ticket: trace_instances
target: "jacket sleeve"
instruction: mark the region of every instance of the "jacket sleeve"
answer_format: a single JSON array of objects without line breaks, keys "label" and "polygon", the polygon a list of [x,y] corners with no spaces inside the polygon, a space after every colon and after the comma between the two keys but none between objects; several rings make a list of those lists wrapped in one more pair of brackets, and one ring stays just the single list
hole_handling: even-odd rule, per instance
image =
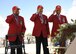
[{"label": "jacket sleeve", "polygon": [[9,16],[7,16],[7,19],[5,21],[10,24],[13,20],[13,17]]},{"label": "jacket sleeve", "polygon": [[49,17],[48,22],[53,22],[53,19],[54,15],[53,14]]},{"label": "jacket sleeve", "polygon": [[46,18],[47,22],[46,27],[47,25],[47,31],[48,35],[50,35],[50,31],[48,21],[47,16]]},{"label": "jacket sleeve", "polygon": [[34,22],[35,20],[38,16],[38,14],[33,14],[31,18],[29,19]]},{"label": "jacket sleeve", "polygon": [[66,16],[65,17],[65,23],[68,23]]},{"label": "jacket sleeve", "polygon": [[23,33],[24,34],[26,30],[25,23],[24,24],[24,19],[23,17],[22,24],[22,29],[21,33]]},{"label": "jacket sleeve", "polygon": [[48,35],[50,35],[50,33],[49,24],[47,22],[47,27]]}]

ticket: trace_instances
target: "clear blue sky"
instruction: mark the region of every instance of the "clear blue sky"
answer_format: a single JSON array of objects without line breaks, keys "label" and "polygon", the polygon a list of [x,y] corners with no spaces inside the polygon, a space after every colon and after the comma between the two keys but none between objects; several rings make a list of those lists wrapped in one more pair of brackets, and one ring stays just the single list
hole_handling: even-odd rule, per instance
[{"label": "clear blue sky", "polygon": [[26,20],[29,20],[32,14],[36,12],[36,9],[38,5],[43,5],[44,9],[44,11],[50,11],[54,9],[57,4],[58,6],[58,4],[62,6],[63,8],[67,10],[67,9],[71,7],[72,3],[72,0],[0,0],[0,15],[4,17],[4,19],[7,15],[12,14],[11,8],[14,6],[17,6],[21,8],[20,13],[21,16],[22,14],[23,18],[24,16]]}]

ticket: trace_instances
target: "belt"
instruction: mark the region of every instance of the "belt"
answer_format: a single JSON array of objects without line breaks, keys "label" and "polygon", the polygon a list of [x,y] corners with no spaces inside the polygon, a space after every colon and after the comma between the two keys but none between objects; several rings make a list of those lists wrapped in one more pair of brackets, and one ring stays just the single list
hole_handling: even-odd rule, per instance
[{"label": "belt", "polygon": [[8,34],[5,36],[20,36],[22,34]]}]

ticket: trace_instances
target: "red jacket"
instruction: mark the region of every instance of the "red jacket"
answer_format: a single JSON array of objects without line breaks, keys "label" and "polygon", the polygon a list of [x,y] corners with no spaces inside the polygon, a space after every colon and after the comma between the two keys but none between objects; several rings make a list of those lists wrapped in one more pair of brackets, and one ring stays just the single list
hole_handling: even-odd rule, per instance
[{"label": "red jacket", "polygon": [[66,16],[62,15],[60,15],[60,21],[59,18],[58,19],[57,15],[51,15],[48,20],[49,22],[53,22],[53,25],[51,35],[52,37],[56,36],[57,32],[58,33],[57,29],[59,29],[59,25],[64,24],[62,23],[67,23],[67,21]]},{"label": "red jacket", "polygon": [[34,26],[32,35],[35,36],[39,37],[42,31],[43,37],[47,38],[46,37],[50,34],[49,30],[49,27],[47,17],[44,15],[42,15],[44,20],[44,22],[47,22],[42,24],[40,18],[39,14],[33,14],[30,20],[34,22]]},{"label": "red jacket", "polygon": [[[18,17],[18,24],[17,22],[14,15],[13,14],[8,16],[7,17],[6,21],[9,25],[8,36],[9,34],[8,39],[10,41],[15,41],[17,36],[16,35],[20,34],[24,32],[25,32],[26,29],[25,26],[23,17],[19,16]],[[23,38],[22,36],[18,36],[20,40],[21,42]]]}]

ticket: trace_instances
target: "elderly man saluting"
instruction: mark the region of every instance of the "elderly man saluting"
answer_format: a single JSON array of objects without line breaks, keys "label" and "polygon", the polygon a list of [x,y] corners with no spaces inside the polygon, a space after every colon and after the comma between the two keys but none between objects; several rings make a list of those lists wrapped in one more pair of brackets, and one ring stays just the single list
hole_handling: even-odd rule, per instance
[{"label": "elderly man saluting", "polygon": [[[16,6],[15,5],[12,9],[13,14],[12,14],[8,16],[7,15],[6,23],[8,23],[9,24],[8,37],[9,42],[11,46],[16,45],[21,45],[23,40],[23,38],[26,28],[24,22],[24,18],[23,17],[19,15],[19,10],[21,9]],[[19,47],[17,49],[17,54],[22,54],[22,49],[23,48]],[[11,54],[15,54],[15,48],[11,48]]]},{"label": "elderly man saluting", "polygon": [[[62,9],[60,5],[57,5],[51,16],[49,17],[48,21],[53,23],[53,25],[51,34],[51,38],[52,40],[55,36],[56,38],[56,35],[60,32],[56,30],[58,30],[60,25],[65,23],[69,23],[67,21],[67,19],[65,15],[61,15],[61,9]],[[65,54],[63,52],[60,54]],[[63,45],[65,45],[65,41],[64,44]],[[62,44],[60,44],[61,45],[62,47]]]},{"label": "elderly man saluting", "polygon": [[48,45],[47,38],[50,33],[49,30],[48,22],[47,17],[46,15],[42,14],[43,12],[43,6],[42,5],[38,5],[37,10],[38,11],[34,14],[32,16],[30,20],[33,22],[34,22],[34,27],[32,35],[35,36],[36,42],[36,54],[40,54],[41,42],[43,46],[43,48],[44,54],[49,54],[49,51],[47,47]]}]

